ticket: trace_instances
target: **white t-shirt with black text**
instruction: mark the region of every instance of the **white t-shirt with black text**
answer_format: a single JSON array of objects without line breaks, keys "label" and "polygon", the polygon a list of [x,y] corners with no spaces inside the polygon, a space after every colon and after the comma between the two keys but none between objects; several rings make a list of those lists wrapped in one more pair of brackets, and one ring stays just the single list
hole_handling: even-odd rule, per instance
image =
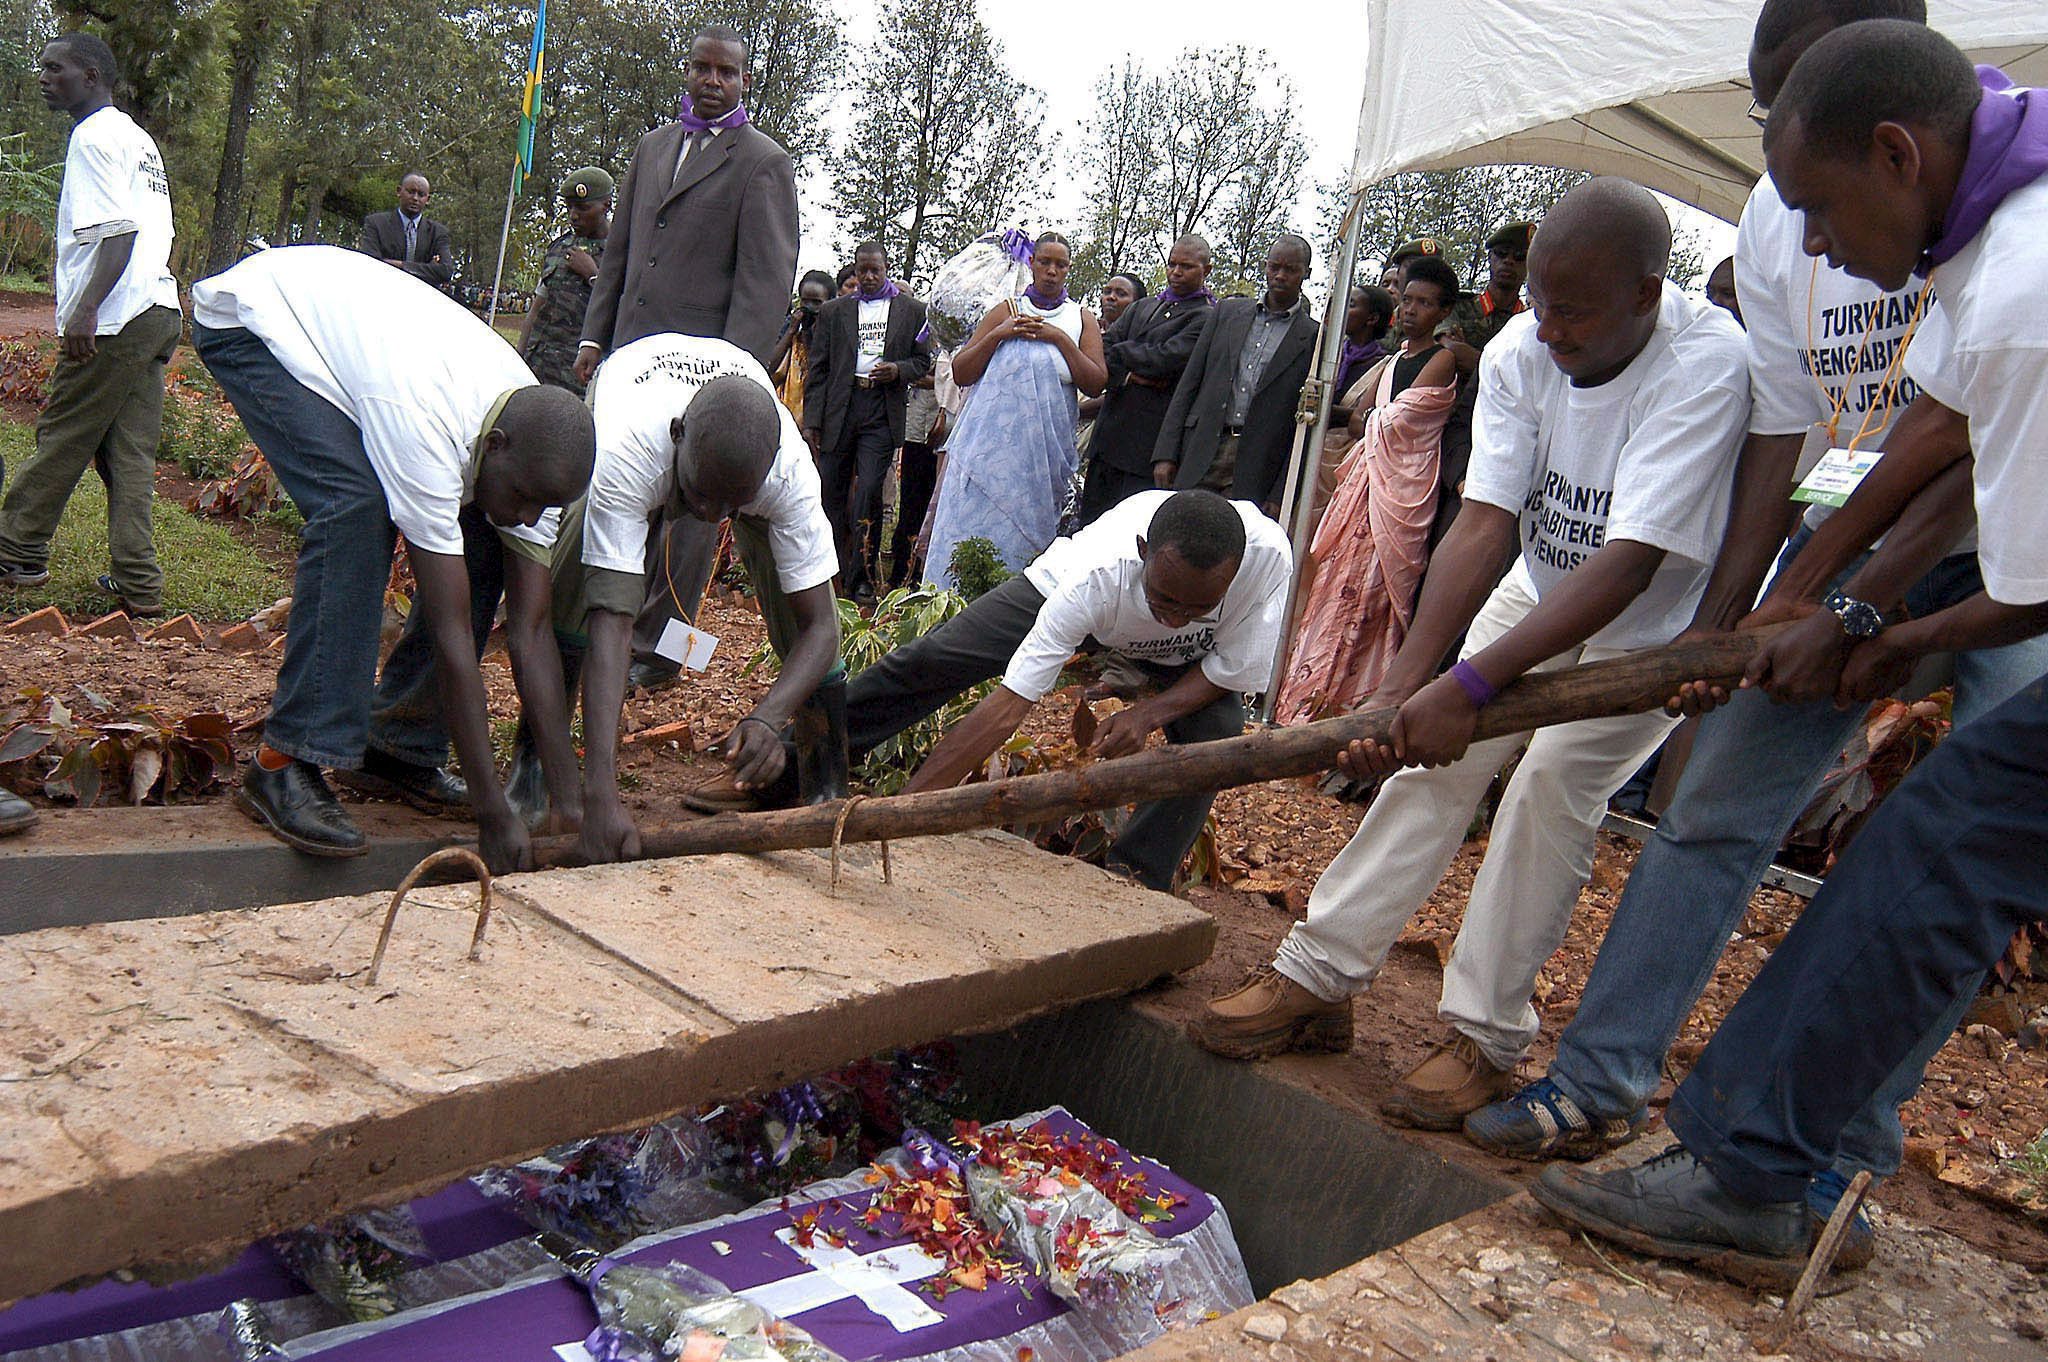
[{"label": "white t-shirt with black text", "polygon": [[890,307],[890,299],[857,301],[857,337],[855,373],[864,378],[883,357]]},{"label": "white t-shirt with black text", "polygon": [[2048,601],[2048,383],[2048,339],[2030,308],[2048,288],[2048,178],[2009,194],[1976,237],[1934,273],[1937,301],[1909,349],[1905,362],[1912,377],[1929,396],[1968,417],[1978,529],[1977,556],[1987,594],[2004,605],[2030,605]]},{"label": "white t-shirt with black text", "polygon": [[1518,514],[1522,554],[1513,570],[1539,599],[1612,538],[1648,544],[1667,554],[1643,592],[1588,643],[1605,648],[1630,649],[1665,643],[1689,626],[1724,533],[1734,468],[1750,417],[1747,349],[1742,330],[1725,311],[1688,297],[1666,282],[1651,342],[1618,377],[1595,387],[1576,387],[1552,360],[1531,312],[1513,318],[1483,353],[1465,498]]},{"label": "white t-shirt with black text", "polygon": [[[1736,281],[1748,337],[1753,406],[1749,429],[1761,435],[1808,435],[1796,473],[1802,477],[1830,447],[1846,447],[1854,437],[1858,450],[1879,450],[1891,425],[1918,393],[1918,385],[1893,363],[1908,336],[1920,284],[1890,293],[1805,254],[1801,216],[1785,206],[1768,175],[1758,182],[1742,212],[1736,247]],[[1836,508],[1814,504],[1805,510],[1806,523],[1817,528]],[[1888,402],[1884,394],[1888,370],[1893,382]],[[1832,417],[1836,424],[1832,439],[1823,429]]]},{"label": "white t-shirt with black text", "polygon": [[1091,637],[1106,650],[1139,662],[1162,667],[1183,667],[1199,661],[1204,675],[1225,692],[1264,690],[1270,679],[1283,626],[1292,564],[1290,544],[1278,525],[1249,502],[1232,502],[1245,524],[1246,547],[1237,572],[1215,612],[1175,630],[1158,620],[1147,606],[1137,540],[1147,535],[1153,515],[1173,491],[1153,490],[1132,496],[1071,537],[1058,538],[1025,570],[1024,577],[1046,597],[1033,628],[1013,655],[1001,684],[1015,694],[1034,703],[1055,687],[1064,664]]},{"label": "white t-shirt with black text", "polygon": [[179,307],[177,284],[167,265],[174,232],[167,176],[161,155],[153,139],[127,113],[108,105],[76,123],[68,143],[56,221],[56,257],[53,278],[57,327],[61,331],[76,309],[93,270],[98,243],[104,238],[134,232],[135,239],[128,265],[99,307],[95,332],[102,336],[116,334],[151,306]]},{"label": "white t-shirt with black text", "polygon": [[[500,395],[537,382],[509,343],[467,309],[418,279],[357,251],[311,244],[266,250],[192,287],[194,323],[214,329],[245,328],[260,338],[289,374],[354,420],[388,503],[390,518],[411,546],[433,553],[462,554],[461,508],[469,499],[473,446]],[[548,549],[554,540],[560,512],[552,507],[536,526],[498,526],[500,534]]]},{"label": "white t-shirt with black text", "polygon": [[[675,443],[669,427],[703,386],[720,375],[737,374],[756,382],[773,398],[775,390],[765,370],[749,353],[721,339],[657,332],[614,351],[599,370],[590,391],[597,438],[596,461],[586,509],[583,561],[586,566],[640,576],[651,518],[672,497]],[[784,592],[793,594],[829,581],[839,568],[831,529],[822,506],[820,481],[809,449],[789,411],[776,399],[780,438],[772,465],[760,492],[738,510],[768,522],[771,549]]]}]

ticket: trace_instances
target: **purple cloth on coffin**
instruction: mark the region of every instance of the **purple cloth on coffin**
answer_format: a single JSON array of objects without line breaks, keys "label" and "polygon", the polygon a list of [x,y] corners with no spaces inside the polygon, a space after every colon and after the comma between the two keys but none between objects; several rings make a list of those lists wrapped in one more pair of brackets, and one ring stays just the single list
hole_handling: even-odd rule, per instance
[{"label": "purple cloth on coffin", "polygon": [[[596,1321],[585,1290],[564,1278],[489,1296],[316,1354],[321,1362],[559,1362],[554,1346],[584,1339]],[[994,1283],[984,1292],[954,1290],[935,1306],[946,1322],[901,1334],[855,1299],[840,1300],[791,1317],[821,1343],[849,1359],[902,1359],[1007,1336],[1064,1314],[1070,1307],[1034,1278],[1027,1293],[1014,1282]],[[634,1264],[686,1263],[739,1292],[811,1270],[794,1251],[775,1237],[801,1213],[816,1208],[820,1228],[844,1230],[850,1249],[865,1256],[907,1241],[890,1235],[872,1235],[859,1222],[867,1197],[853,1196],[813,1202],[798,1200],[743,1220],[711,1227],[619,1257]],[[1208,1196],[1160,1166],[1125,1153],[1124,1165],[1145,1173],[1151,1186],[1175,1192],[1187,1199],[1172,1218],[1146,1228],[1169,1239],[1198,1227],[1214,1212]],[[1080,1121],[1057,1111],[1039,1125],[1065,1137],[1091,1133]]]},{"label": "purple cloth on coffin", "polygon": [[[55,1292],[27,1300],[0,1314],[0,1354],[135,1328],[223,1309],[234,1300],[278,1301],[305,1294],[306,1289],[262,1244],[252,1246],[224,1270],[168,1285],[106,1280],[74,1292]],[[447,1261],[491,1248],[532,1233],[528,1224],[464,1180],[409,1205],[435,1261]]]}]

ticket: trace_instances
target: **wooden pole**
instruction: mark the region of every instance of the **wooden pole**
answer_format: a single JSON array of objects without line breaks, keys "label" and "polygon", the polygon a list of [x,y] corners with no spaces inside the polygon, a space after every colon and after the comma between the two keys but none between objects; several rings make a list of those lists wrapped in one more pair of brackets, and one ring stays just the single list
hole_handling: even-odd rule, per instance
[{"label": "wooden pole", "polygon": [[[1336,765],[1338,753],[1355,740],[1387,737],[1396,711],[1387,707],[1285,728],[1263,729],[1231,739],[1155,748],[1134,755],[1069,769],[910,795],[862,799],[849,810],[843,801],[756,813],[729,813],[641,829],[642,857],[759,852],[960,832],[1320,772]],[[1528,675],[1507,687],[1479,715],[1474,741],[1584,719],[1643,712],[1660,706],[1684,681],[1700,679],[1733,687],[1760,642],[1771,630],[1714,635],[1567,669]],[[581,864],[573,835],[534,839],[536,864],[543,868]]]}]

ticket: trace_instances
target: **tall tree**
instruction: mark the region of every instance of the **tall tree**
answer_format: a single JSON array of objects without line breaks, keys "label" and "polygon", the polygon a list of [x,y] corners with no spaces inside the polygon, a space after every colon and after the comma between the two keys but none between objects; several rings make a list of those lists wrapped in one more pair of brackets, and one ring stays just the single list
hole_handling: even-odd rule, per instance
[{"label": "tall tree", "polygon": [[857,237],[874,237],[890,247],[899,274],[916,276],[980,234],[1036,206],[1049,159],[1041,94],[1007,69],[1002,46],[981,21],[975,4],[951,0],[885,0],[874,40],[856,75],[859,111],[854,132],[837,161],[840,171],[835,209],[843,229]]},{"label": "tall tree", "polygon": [[1149,271],[1154,264],[1153,248],[1160,226],[1151,216],[1156,207],[1163,161],[1157,132],[1163,116],[1161,85],[1128,58],[1122,66],[1106,72],[1095,82],[1092,113],[1085,124],[1079,162],[1090,178],[1086,238],[1076,262],[1076,293],[1091,294],[1112,273],[1133,268]]},{"label": "tall tree", "polygon": [[[1484,278],[1486,238],[1505,221],[1538,220],[1569,189],[1587,177],[1583,172],[1531,165],[1493,165],[1401,173],[1372,185],[1365,194],[1358,260],[1362,265],[1380,262],[1405,243],[1428,236],[1437,240],[1448,263],[1475,284]],[[1343,181],[1319,186],[1317,247],[1334,252],[1348,197]]]},{"label": "tall tree", "polygon": [[1222,282],[1262,281],[1264,257],[1275,236],[1290,229],[1307,152],[1301,135],[1294,129],[1291,110],[1284,106],[1266,120],[1269,140],[1236,175],[1220,208],[1212,217],[1213,245]]},{"label": "tall tree", "polygon": [[1266,54],[1234,45],[1216,52],[1183,52],[1162,84],[1162,120],[1157,132],[1164,164],[1153,211],[1167,241],[1215,222],[1230,191],[1258,163],[1291,124],[1292,84],[1276,72]]},{"label": "tall tree", "polygon": [[299,0],[232,0],[225,14],[232,31],[223,36],[229,55],[230,80],[225,121],[203,271],[209,275],[226,268],[235,260],[243,231],[245,174],[248,136],[258,94],[258,82],[268,64],[278,33],[290,22]]}]

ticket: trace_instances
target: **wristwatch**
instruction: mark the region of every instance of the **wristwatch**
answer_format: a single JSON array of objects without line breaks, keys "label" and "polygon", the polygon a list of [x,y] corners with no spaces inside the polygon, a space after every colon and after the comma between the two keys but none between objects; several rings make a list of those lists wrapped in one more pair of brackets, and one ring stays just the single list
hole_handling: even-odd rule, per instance
[{"label": "wristwatch", "polygon": [[1846,635],[1856,640],[1873,638],[1884,630],[1887,623],[1881,611],[1870,603],[1836,591],[1829,595],[1822,604],[1837,617]]}]

